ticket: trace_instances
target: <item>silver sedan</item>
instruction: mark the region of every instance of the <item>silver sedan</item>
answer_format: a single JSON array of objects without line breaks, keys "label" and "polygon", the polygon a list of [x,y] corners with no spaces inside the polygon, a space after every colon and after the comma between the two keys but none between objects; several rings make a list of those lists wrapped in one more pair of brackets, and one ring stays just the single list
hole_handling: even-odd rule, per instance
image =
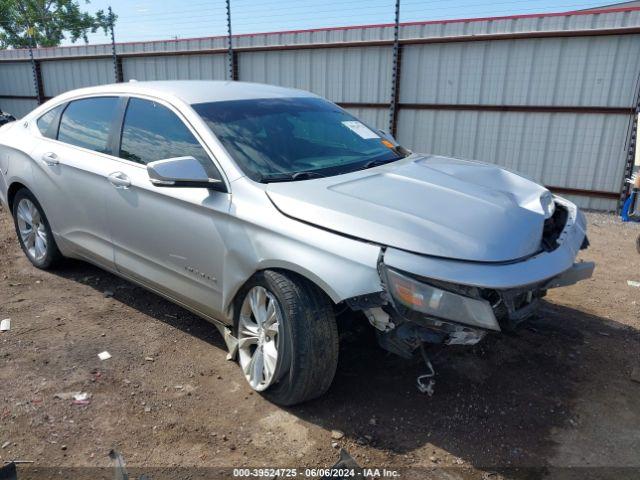
[{"label": "silver sedan", "polygon": [[[323,395],[332,382],[338,359],[337,311],[350,311],[375,329],[381,346],[406,358],[423,349],[423,343],[474,345],[488,332],[512,328],[531,316],[548,289],[574,283],[591,275],[593,263],[574,263],[579,249],[587,247],[584,216],[574,205],[524,177],[489,164],[410,152],[387,134],[369,126],[336,105],[308,92],[246,82],[134,82],[72,91],[52,99],[22,119],[0,127],[0,199],[13,215],[20,244],[33,266],[47,270],[66,257],[86,260],[157,293],[209,320],[223,333],[231,358],[237,358],[249,385],[277,404],[291,405]],[[431,391],[430,373],[417,380],[420,390]]]}]

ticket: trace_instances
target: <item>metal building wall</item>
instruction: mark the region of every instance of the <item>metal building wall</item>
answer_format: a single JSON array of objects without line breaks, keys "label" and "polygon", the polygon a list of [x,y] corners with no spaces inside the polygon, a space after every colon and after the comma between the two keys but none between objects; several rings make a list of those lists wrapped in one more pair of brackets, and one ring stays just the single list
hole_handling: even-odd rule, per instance
[{"label": "metal building wall", "polygon": [[[418,151],[495,163],[521,173],[546,185],[572,189],[616,192],[620,187],[624,164],[625,145],[629,120],[625,115],[585,115],[567,113],[485,112],[463,111],[416,110],[405,109],[400,111],[399,124],[399,141]],[[616,207],[616,199],[580,197],[579,202],[584,207],[610,210]]]},{"label": "metal building wall", "polygon": [[[396,135],[403,144],[417,151],[483,160],[517,170],[549,186],[558,187],[584,207],[613,210],[622,181],[629,125],[635,105],[640,73],[640,8],[602,11],[403,24],[400,29],[401,57]],[[337,102],[371,125],[384,129],[389,127],[393,25],[379,25],[234,36],[233,40],[238,80],[262,82],[309,90]],[[226,37],[130,43],[116,45],[123,80],[198,79],[226,79]],[[50,97],[72,88],[113,82],[115,77],[110,44],[39,49],[33,53],[42,75],[41,97]],[[0,107],[21,117],[38,103],[27,50],[0,50]],[[570,196],[572,190],[585,191],[584,195]]]},{"label": "metal building wall", "polygon": [[[239,54],[239,80],[272,84],[311,91],[332,101],[347,106],[351,104],[390,103],[392,61],[391,50],[385,47],[374,47],[344,48],[250,52]],[[373,123],[380,128],[387,128],[387,111],[373,108],[354,107],[353,109],[362,115],[364,121]]]},{"label": "metal building wall", "polygon": [[[533,39],[422,45],[409,45],[404,48],[399,102],[408,106],[400,110],[398,125],[399,140],[417,150],[438,154],[490,161],[520,172],[548,185],[575,189],[614,192],[618,190],[623,173],[629,114],[621,112],[634,107],[640,64],[640,35]],[[578,203],[589,208],[615,208],[616,201],[580,198]],[[533,111],[517,111],[520,106],[567,107],[567,112]],[[487,111],[486,106],[511,106],[513,111]],[[431,109],[411,109],[410,104],[433,104]],[[598,113],[598,107],[603,107],[607,113]],[[614,108],[619,108],[621,113],[610,113]],[[454,110],[464,105],[468,110]]]},{"label": "metal building wall", "polygon": [[170,56],[143,56],[122,59],[124,81],[135,79],[139,81],[150,80],[179,80],[183,79],[200,80],[225,80],[227,75],[226,57],[223,53],[213,55],[192,55]]},{"label": "metal building wall", "polygon": [[0,72],[0,95],[19,96],[30,96],[35,95],[35,88],[31,65],[27,63],[8,62],[1,65]]},{"label": "metal building wall", "polygon": [[[404,40],[417,38],[449,40],[453,37],[466,36],[470,38],[485,35],[522,33],[533,34],[548,32],[569,32],[631,27],[640,25],[640,8],[627,8],[585,12],[574,12],[551,14],[538,14],[482,19],[468,19],[406,23],[400,26],[400,38]],[[330,44],[340,42],[376,41],[391,40],[393,36],[393,24],[358,27],[350,27],[239,35],[234,36],[234,47],[240,50],[244,48]],[[209,37],[205,38],[122,43],[117,45],[117,53],[123,55],[193,52],[226,49],[226,37]],[[111,53],[111,45],[82,45],[66,47],[42,48],[34,51],[35,58],[44,60],[60,58],[98,56],[110,57]],[[0,51],[0,61],[25,60],[29,58],[28,50],[20,49]]]},{"label": "metal building wall", "polygon": [[521,39],[513,40],[446,43],[423,45],[408,45],[404,47],[400,102],[446,104],[578,106],[629,107],[633,105],[640,62],[640,35],[617,36]]},{"label": "metal building wall", "polygon": [[31,97],[35,96],[35,87],[31,64],[26,62],[9,62],[0,64],[0,110],[12,113],[16,116],[20,117],[26,114],[37,106],[37,101],[29,98],[18,98],[21,97]]},{"label": "metal building wall", "polygon": [[29,99],[0,98],[0,110],[10,113],[16,117],[16,118],[20,118],[26,115],[38,106],[37,100]]},{"label": "metal building wall", "polygon": [[87,60],[60,60],[48,62],[44,62],[41,64],[44,93],[45,97],[51,97],[56,96],[69,90],[90,86],[113,83],[115,81],[113,61],[109,59],[89,59]]}]

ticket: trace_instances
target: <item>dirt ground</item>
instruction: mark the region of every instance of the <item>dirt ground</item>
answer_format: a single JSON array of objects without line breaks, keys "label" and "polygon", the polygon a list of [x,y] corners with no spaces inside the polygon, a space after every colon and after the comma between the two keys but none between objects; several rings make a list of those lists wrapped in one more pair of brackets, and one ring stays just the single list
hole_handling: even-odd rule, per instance
[{"label": "dirt ground", "polygon": [[[515,333],[496,335],[474,347],[450,347],[434,353],[437,382],[433,398],[422,395],[415,388],[415,375],[424,372],[420,361],[406,361],[378,349],[369,329],[351,329],[341,336],[341,358],[333,387],[325,397],[295,408],[275,407],[248,388],[236,364],[226,360],[222,339],[211,325],[155,295],[84,263],[69,262],[56,272],[42,272],[31,267],[18,246],[7,210],[0,211],[0,318],[11,318],[11,331],[0,333],[0,463],[9,460],[32,460],[35,463],[18,466],[19,479],[37,477],[39,470],[56,467],[48,472],[52,478],[66,467],[106,467],[55,478],[113,478],[113,463],[107,456],[113,447],[125,457],[128,468],[154,478],[212,478],[221,475],[232,476],[231,467],[329,467],[337,461],[341,446],[363,467],[399,469],[401,478],[640,478],[640,288],[627,285],[627,280],[640,281],[640,255],[634,250],[640,225],[621,224],[613,215],[589,214],[591,248],[580,255],[597,262],[595,277],[576,286],[549,293],[540,317]],[[72,400],[55,398],[61,392],[83,391],[93,395],[88,405],[75,405]],[[107,350],[113,357],[101,362],[97,353]],[[344,438],[332,440],[331,430],[342,430]]]}]

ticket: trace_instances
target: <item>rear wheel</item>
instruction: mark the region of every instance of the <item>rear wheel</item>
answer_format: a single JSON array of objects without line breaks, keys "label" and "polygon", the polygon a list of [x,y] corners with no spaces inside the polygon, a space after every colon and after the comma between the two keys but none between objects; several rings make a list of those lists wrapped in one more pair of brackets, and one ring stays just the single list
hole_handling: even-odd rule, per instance
[{"label": "rear wheel", "polygon": [[338,341],[337,328],[331,303],[324,293],[305,279],[294,274],[271,271],[264,271],[255,275],[242,290],[236,305],[236,333],[238,340],[238,358],[240,366],[250,386],[278,405],[292,405],[316,398],[327,391],[334,377],[338,358]]},{"label": "rear wheel", "polygon": [[13,203],[13,216],[16,231],[21,248],[31,263],[36,267],[42,269],[49,269],[62,258],[54,239],[47,219],[40,204],[32,193],[24,187],[16,193]]}]

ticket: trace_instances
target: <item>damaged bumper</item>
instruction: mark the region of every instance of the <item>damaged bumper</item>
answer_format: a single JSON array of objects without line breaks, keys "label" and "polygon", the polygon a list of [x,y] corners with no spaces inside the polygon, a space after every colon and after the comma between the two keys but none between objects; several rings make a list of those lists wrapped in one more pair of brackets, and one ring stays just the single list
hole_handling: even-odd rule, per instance
[{"label": "damaged bumper", "polygon": [[[385,324],[378,310],[374,325],[381,331],[380,340],[385,348],[405,356],[423,342],[453,344],[475,344],[488,332],[512,328],[535,313],[540,300],[550,288],[567,286],[591,277],[595,265],[591,262],[575,262],[578,251],[587,245],[584,216],[573,204],[558,202],[566,211],[564,227],[556,232],[554,248],[542,251],[524,260],[506,263],[482,263],[423,256],[391,248],[386,249],[380,269],[390,302],[384,309],[393,328]],[[371,312],[365,312],[372,321]]]},{"label": "damaged bumper", "polygon": [[465,261],[419,255],[389,247],[385,252],[383,262],[385,266],[421,277],[454,284],[501,290],[518,288],[550,281],[573,267],[577,254],[585,242],[586,232],[586,220],[583,214],[570,202],[563,203],[556,201],[567,210],[568,214],[564,227],[556,240],[558,246],[552,251],[542,251],[530,257],[517,261],[502,263],[489,263]]}]

